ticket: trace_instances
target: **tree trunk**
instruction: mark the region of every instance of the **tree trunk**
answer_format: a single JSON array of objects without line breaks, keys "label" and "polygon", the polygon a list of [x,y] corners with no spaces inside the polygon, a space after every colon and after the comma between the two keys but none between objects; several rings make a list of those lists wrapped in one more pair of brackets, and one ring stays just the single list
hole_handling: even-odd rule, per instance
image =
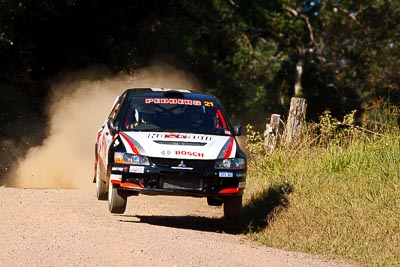
[{"label": "tree trunk", "polygon": [[285,146],[297,146],[301,143],[302,139],[303,131],[303,126],[304,124],[307,105],[306,100],[302,98],[292,97],[291,102],[285,133]]},{"label": "tree trunk", "polygon": [[280,134],[280,115],[276,114],[272,114],[271,116],[270,123],[266,125],[266,129],[264,133],[264,137],[265,149],[267,153],[271,153],[275,148],[278,142],[279,142]]},{"label": "tree trunk", "polygon": [[302,97],[303,96],[302,79],[304,62],[305,50],[304,46],[302,44],[302,46],[298,48],[298,53],[299,57],[298,61],[296,65],[296,79],[294,87],[294,96],[298,97]]}]

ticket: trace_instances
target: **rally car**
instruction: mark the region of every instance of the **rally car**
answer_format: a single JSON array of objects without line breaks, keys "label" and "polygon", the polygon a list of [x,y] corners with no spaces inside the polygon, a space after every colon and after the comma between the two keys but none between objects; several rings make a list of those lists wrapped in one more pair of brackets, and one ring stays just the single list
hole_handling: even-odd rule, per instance
[{"label": "rally car", "polygon": [[209,206],[223,206],[225,218],[239,218],[242,207],[242,197],[246,182],[246,156],[240,148],[235,137],[241,135],[242,127],[239,125],[232,127],[219,100],[213,95],[180,89],[154,88],[135,88],[127,90],[117,98],[107,119],[97,133],[95,147],[95,168],[93,181],[96,185],[97,196],[98,200],[108,200],[109,212],[123,214],[127,204],[127,197],[140,194],[185,196],[206,198]]}]

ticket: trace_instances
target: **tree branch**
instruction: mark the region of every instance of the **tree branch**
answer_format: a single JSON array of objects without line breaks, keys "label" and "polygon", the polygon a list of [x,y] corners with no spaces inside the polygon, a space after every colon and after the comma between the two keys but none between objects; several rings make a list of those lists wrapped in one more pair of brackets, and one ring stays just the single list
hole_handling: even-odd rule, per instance
[{"label": "tree branch", "polygon": [[305,22],[306,23],[309,34],[310,41],[310,45],[314,44],[316,45],[318,44],[315,40],[313,32],[313,29],[309,20],[308,16],[304,15],[305,14],[300,14],[298,11],[291,8],[290,7],[286,7],[286,9],[289,13],[295,17],[299,17],[303,19]]}]

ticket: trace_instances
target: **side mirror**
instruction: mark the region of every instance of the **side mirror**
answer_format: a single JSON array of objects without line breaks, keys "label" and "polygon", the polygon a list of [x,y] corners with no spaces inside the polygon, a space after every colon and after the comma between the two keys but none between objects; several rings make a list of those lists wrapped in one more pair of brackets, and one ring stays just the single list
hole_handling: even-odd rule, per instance
[{"label": "side mirror", "polygon": [[237,136],[241,136],[242,134],[242,125],[235,125],[234,128],[234,135]]},{"label": "side mirror", "polygon": [[107,123],[107,125],[111,134],[114,135],[119,131],[118,126],[115,125],[115,123],[114,119],[110,118]]}]

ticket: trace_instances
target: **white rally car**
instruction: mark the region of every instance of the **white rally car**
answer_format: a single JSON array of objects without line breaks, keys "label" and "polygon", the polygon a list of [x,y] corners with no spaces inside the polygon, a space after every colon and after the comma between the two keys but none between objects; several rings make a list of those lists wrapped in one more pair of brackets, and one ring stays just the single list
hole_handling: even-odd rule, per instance
[{"label": "white rally car", "polygon": [[246,156],[240,148],[235,137],[241,135],[241,126],[232,127],[219,100],[211,95],[187,90],[158,88],[136,88],[127,90],[117,98],[108,118],[98,131],[95,146],[95,180],[98,200],[108,200],[110,213],[125,213],[127,197],[140,194],[206,197],[208,205],[217,206],[224,205],[224,217],[229,218],[239,218],[242,207],[242,195],[245,187],[246,173]]}]

